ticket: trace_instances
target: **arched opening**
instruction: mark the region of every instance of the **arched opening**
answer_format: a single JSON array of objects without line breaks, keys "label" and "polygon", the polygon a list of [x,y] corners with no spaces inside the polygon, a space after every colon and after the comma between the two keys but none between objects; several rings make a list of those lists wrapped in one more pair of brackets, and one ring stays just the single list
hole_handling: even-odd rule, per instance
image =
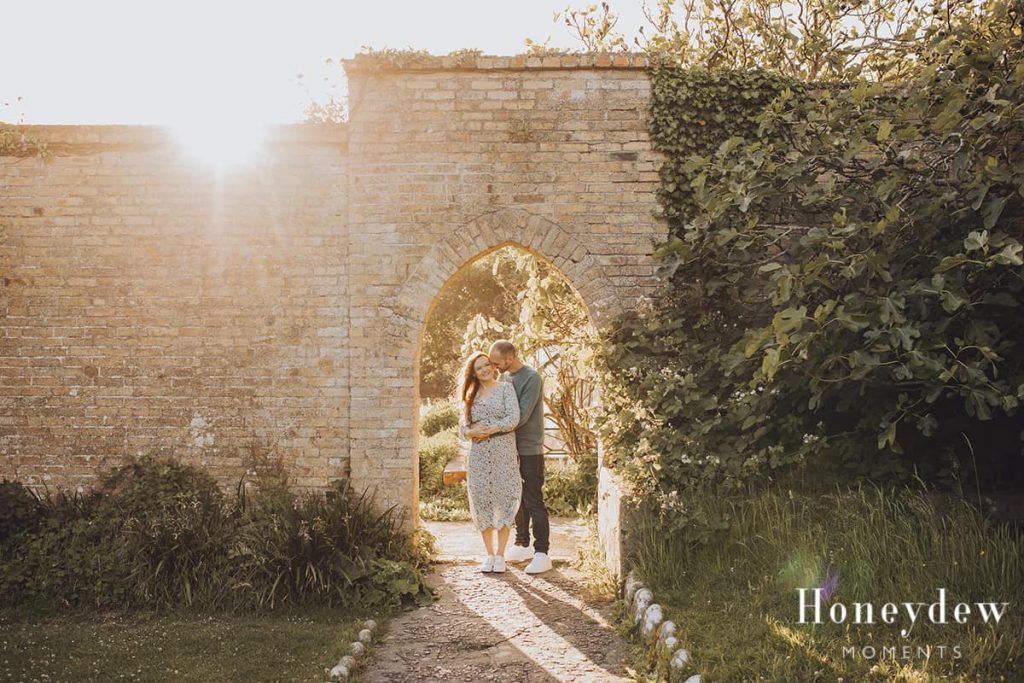
[{"label": "arched opening", "polygon": [[472,350],[486,350],[494,340],[505,338],[514,341],[523,360],[544,375],[545,471],[545,502],[551,516],[552,553],[555,558],[575,556],[575,544],[587,532],[581,518],[596,511],[598,462],[596,437],[587,419],[598,398],[597,387],[586,360],[587,343],[596,331],[593,316],[584,298],[557,265],[536,250],[509,239],[468,259],[443,282],[427,308],[416,349],[413,467],[414,471],[413,504],[418,525],[428,528],[438,539],[442,558],[477,557],[482,550],[480,537],[470,522],[466,481],[468,445],[457,438],[458,401],[454,398],[459,370]]}]

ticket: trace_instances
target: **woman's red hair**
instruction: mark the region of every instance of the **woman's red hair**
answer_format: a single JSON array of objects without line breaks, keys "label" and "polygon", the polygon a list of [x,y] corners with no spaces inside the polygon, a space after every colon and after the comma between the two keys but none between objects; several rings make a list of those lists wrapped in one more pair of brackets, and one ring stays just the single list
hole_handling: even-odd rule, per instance
[{"label": "woman's red hair", "polygon": [[459,387],[459,395],[464,407],[464,412],[465,422],[468,426],[472,421],[472,407],[475,399],[479,392],[480,386],[480,381],[476,378],[474,366],[477,359],[481,357],[488,357],[486,353],[478,351],[471,355],[464,365],[461,375],[461,379]]}]

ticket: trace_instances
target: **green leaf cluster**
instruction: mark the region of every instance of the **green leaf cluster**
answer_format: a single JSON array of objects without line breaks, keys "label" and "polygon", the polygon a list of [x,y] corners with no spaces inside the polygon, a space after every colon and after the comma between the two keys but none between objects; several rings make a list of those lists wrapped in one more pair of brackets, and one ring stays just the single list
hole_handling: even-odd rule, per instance
[{"label": "green leaf cluster", "polygon": [[1022,244],[1024,231],[1024,72],[1021,19],[1010,2],[989,2],[982,13],[929,25],[913,54],[913,74],[905,82],[885,85],[862,80],[829,86],[801,84],[769,73],[680,69],[660,64],[652,69],[651,136],[665,156],[659,197],[671,234],[658,250],[666,285],[655,299],[625,319],[606,337],[603,432],[609,455],[644,490],[658,492],[663,505],[685,506],[675,494],[684,487],[712,482],[740,484],[810,467],[818,480],[855,477],[900,481],[915,477],[951,485],[986,486],[1024,481],[1019,402],[1024,395]]},{"label": "green leaf cluster", "polygon": [[152,455],[132,460],[104,475],[96,490],[76,492],[61,490],[38,498],[19,484],[5,482],[0,488],[0,510],[21,511],[0,540],[0,604],[59,605],[117,608],[271,609],[286,605],[319,605],[353,607],[395,606],[426,595],[422,578],[426,560],[401,531],[395,510],[378,511],[372,497],[354,492],[347,481],[333,482],[326,491],[297,495],[276,484],[229,501],[207,472],[172,459]]}]

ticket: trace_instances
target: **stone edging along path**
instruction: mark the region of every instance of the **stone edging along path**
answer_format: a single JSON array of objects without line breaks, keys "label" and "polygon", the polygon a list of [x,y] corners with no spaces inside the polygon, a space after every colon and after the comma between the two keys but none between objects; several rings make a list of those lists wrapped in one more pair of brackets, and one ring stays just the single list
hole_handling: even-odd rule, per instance
[{"label": "stone edging along path", "polygon": [[325,670],[331,681],[343,681],[348,679],[351,673],[355,670],[360,658],[366,651],[366,647],[373,642],[373,634],[377,627],[376,621],[369,619],[363,623],[364,628],[358,633],[358,639],[349,644],[349,654],[342,656],[338,663],[332,668]]},{"label": "stone edging along path", "polygon": [[[652,591],[643,585],[635,571],[631,571],[624,582],[621,596],[628,615],[639,628],[640,635],[646,641],[660,665],[667,665],[669,672],[683,674],[690,665],[690,652],[682,646],[676,636],[677,628],[674,622],[665,619],[664,610],[661,605],[655,602]],[[701,683],[700,674],[693,674],[683,683]]]}]

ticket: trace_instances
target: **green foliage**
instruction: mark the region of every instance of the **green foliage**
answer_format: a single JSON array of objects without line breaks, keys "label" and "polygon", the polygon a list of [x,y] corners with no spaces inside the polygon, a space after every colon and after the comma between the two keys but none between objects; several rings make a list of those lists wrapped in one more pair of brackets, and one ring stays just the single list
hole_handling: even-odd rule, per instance
[{"label": "green foliage", "polygon": [[518,317],[517,295],[527,284],[526,276],[518,270],[510,250],[501,249],[474,262],[453,277],[439,295],[425,326],[421,346],[422,352],[420,366],[420,396],[426,398],[449,398],[454,396],[458,374],[465,357],[462,352],[463,338],[468,326],[483,313],[502,324],[513,324]]},{"label": "green foliage", "polygon": [[[863,75],[878,79],[898,77],[912,66],[905,57],[920,37],[927,18],[923,5],[914,0],[687,0],[661,0],[656,12],[648,13],[650,36],[641,29],[641,35],[635,42],[649,52],[667,57],[680,66],[720,69],[750,70],[765,69],[803,80],[846,80]],[[942,7],[944,15],[970,14],[977,2],[941,2],[935,4],[936,12]]]},{"label": "green foliage", "polygon": [[423,435],[429,437],[433,436],[439,432],[457,428],[459,419],[459,411],[457,402],[451,398],[432,402],[424,411],[420,419],[420,430]]},{"label": "green foliage", "polygon": [[[578,464],[570,460],[563,465],[547,466],[543,491],[545,504],[550,514],[561,516],[573,516],[589,514],[596,510],[597,470],[595,461]],[[470,521],[468,494],[465,482],[427,492],[421,491],[420,514],[422,519],[438,521]]]},{"label": "green foliage", "polygon": [[609,453],[644,491],[657,491],[663,504],[684,512],[673,491],[715,481],[740,485],[807,461],[836,474],[899,481],[918,476],[952,485],[1021,482],[1019,400],[1024,394],[1024,359],[1021,340],[1023,169],[1024,67],[1020,23],[1006,3],[994,2],[971,19],[932,25],[919,43],[913,80],[895,88],[858,80],[847,87],[808,89],[775,76],[654,68],[651,135],[666,155],[660,196],[672,235],[659,251],[668,285],[661,296],[618,326],[605,350],[604,439]]},{"label": "green foliage", "polygon": [[504,338],[514,342],[521,358],[535,364],[537,370],[545,376],[545,413],[557,426],[566,451],[575,460],[585,459],[596,450],[596,437],[590,425],[591,409],[595,401],[591,347],[594,339],[587,309],[567,279],[555,268],[522,250],[511,248],[495,252],[502,255],[502,263],[510,263],[524,283],[513,295],[518,316],[510,322],[479,314],[467,326],[462,347],[462,356],[467,356],[476,349],[487,349],[495,339]]},{"label": "green foliage", "polygon": [[431,436],[421,437],[418,456],[419,461],[420,495],[428,497],[441,492],[444,487],[443,480],[444,469],[449,462],[457,457],[459,449],[458,437],[455,428],[449,428]]},{"label": "green foliage", "polygon": [[422,519],[436,521],[471,521],[471,516],[469,510],[468,489],[464,480],[449,486],[444,487],[435,494],[421,498],[419,511]]},{"label": "green foliage", "polygon": [[[646,509],[631,560],[680,630],[679,638],[696,655],[693,665],[708,680],[808,681],[813,680],[901,681],[920,680],[1012,680],[1022,666],[1020,644],[1024,635],[1024,618],[1012,608],[1024,598],[1024,543],[1017,532],[988,523],[977,510],[958,498],[901,489],[864,488],[833,490],[830,494],[807,496],[774,487],[768,490],[758,487],[736,492],[712,488],[689,490],[686,502],[695,518],[720,521],[720,528],[710,535],[702,525],[677,525],[656,511]],[[938,588],[947,589],[947,603],[980,601],[1009,602],[1011,606],[997,627],[980,623],[934,625],[921,618],[906,639],[899,632],[908,622],[864,624],[798,624],[798,588],[820,588],[830,574],[837,577],[835,599],[843,603],[935,602]],[[930,660],[882,660],[839,656],[842,646],[920,646],[959,643],[963,658],[933,656]]]},{"label": "green foliage", "polygon": [[91,612],[32,608],[0,610],[0,628],[5,646],[4,677],[11,681],[101,681],[134,680],[139,682],[188,681],[207,683],[236,683],[240,681],[258,681],[262,683],[292,683],[324,680],[324,668],[332,667],[356,637],[366,617],[381,618],[377,609],[369,613],[345,608],[323,609],[313,606],[263,613],[219,613],[171,611],[163,613],[146,610]]},{"label": "green foliage", "polygon": [[371,497],[354,493],[347,481],[335,481],[325,495],[313,493],[299,497],[279,495],[257,496],[250,507],[244,511],[230,555],[234,561],[234,582],[250,587],[250,599],[259,607],[273,607],[284,604],[323,604],[341,606],[360,605],[364,606],[395,605],[416,597],[421,587],[419,571],[409,540],[400,535],[396,521],[391,514],[376,512]]},{"label": "green foliage", "polygon": [[346,482],[334,482],[328,491],[296,495],[274,485],[229,503],[208,473],[173,460],[147,456],[112,470],[95,491],[86,494],[59,492],[43,497],[41,519],[34,529],[25,530],[0,550],[0,599],[9,604],[41,602],[102,607],[144,606],[148,607],[271,608],[284,604],[361,605],[396,604],[420,593],[409,587],[410,577],[419,577],[423,562],[400,531],[392,510],[379,513],[366,495],[357,495]]},{"label": "green foliage", "polygon": [[420,64],[425,60],[431,58],[429,51],[410,48],[403,49],[389,48],[383,48],[377,49],[363,45],[354,57],[354,61],[359,67],[383,70],[406,68]]},{"label": "green foliage", "polygon": [[19,482],[4,480],[0,481],[0,548],[22,533],[33,529],[39,524],[42,517],[43,508],[38,498],[29,489]]},{"label": "green foliage", "polygon": [[596,510],[597,496],[597,465],[596,456],[579,461],[569,460],[559,466],[548,466],[545,471],[545,478],[543,490],[545,504],[550,514],[564,516],[573,516],[590,514]]}]

